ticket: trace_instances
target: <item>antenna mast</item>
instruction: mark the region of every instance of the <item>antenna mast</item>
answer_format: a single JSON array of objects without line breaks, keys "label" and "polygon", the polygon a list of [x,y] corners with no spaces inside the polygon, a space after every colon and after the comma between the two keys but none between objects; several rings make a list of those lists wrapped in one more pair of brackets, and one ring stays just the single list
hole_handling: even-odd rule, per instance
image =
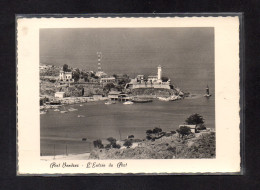
[{"label": "antenna mast", "polygon": [[98,60],[98,71],[102,71],[101,66],[102,52],[97,52]]}]

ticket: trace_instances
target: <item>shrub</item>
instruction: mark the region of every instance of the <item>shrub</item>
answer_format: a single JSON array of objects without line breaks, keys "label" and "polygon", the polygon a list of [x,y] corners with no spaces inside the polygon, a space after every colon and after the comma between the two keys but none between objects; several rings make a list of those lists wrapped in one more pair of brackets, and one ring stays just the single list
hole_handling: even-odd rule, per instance
[{"label": "shrub", "polygon": [[206,128],[204,124],[201,124],[197,126],[196,129],[201,130],[205,130]]},{"label": "shrub", "polygon": [[183,137],[189,135],[191,132],[190,128],[187,126],[181,126],[180,128],[176,130],[179,134],[179,137],[180,135],[183,140]]},{"label": "shrub", "polygon": [[108,140],[110,144],[116,144],[116,139],[112,137],[107,138],[107,142]]},{"label": "shrub", "polygon": [[126,143],[122,144],[128,148],[130,148],[131,145],[132,147],[132,142],[129,140],[125,141],[125,142]]},{"label": "shrub", "polygon": [[204,120],[202,116],[196,113],[190,116],[185,120],[187,124],[192,125],[196,125],[205,123],[204,122]]},{"label": "shrub", "polygon": [[101,140],[99,139],[94,141],[93,140],[93,144],[95,148],[104,148],[104,145],[103,145]]}]

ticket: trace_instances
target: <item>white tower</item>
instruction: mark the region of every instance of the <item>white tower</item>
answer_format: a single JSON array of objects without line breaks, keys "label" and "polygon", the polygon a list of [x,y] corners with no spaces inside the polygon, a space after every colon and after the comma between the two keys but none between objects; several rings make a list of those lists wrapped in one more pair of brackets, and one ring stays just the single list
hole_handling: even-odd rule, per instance
[{"label": "white tower", "polygon": [[161,80],[162,74],[162,69],[160,64],[158,67],[158,73],[157,77],[158,75],[158,80]]}]

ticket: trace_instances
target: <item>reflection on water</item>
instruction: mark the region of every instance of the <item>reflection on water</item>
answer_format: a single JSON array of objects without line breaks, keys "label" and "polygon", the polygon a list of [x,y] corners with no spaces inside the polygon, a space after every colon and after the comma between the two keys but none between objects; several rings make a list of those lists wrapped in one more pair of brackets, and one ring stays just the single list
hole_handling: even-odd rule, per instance
[{"label": "reflection on water", "polygon": [[[55,151],[55,154],[62,154],[66,151],[64,150],[69,148],[70,153],[88,152],[91,147],[93,139],[105,139],[109,137],[114,137],[118,139],[124,139],[129,135],[133,135],[137,138],[141,139],[145,138],[145,130],[159,127],[166,131],[176,130],[179,125],[183,123],[187,117],[194,113],[199,113],[204,117],[206,127],[211,128],[215,128],[214,106],[215,102],[214,96],[209,98],[201,97],[192,99],[187,99],[171,102],[165,102],[156,100],[150,103],[138,103],[131,105],[124,105],[119,102],[117,104],[105,105],[104,102],[91,102],[83,104],[83,106],[77,105],[70,105],[66,107],[68,108],[72,107],[78,109],[78,111],[65,113],[65,114],[51,110],[46,114],[41,116],[41,151],[42,155],[51,154]],[[78,117],[78,115],[83,115],[86,117]],[[86,141],[82,141],[82,138],[86,138]]]}]

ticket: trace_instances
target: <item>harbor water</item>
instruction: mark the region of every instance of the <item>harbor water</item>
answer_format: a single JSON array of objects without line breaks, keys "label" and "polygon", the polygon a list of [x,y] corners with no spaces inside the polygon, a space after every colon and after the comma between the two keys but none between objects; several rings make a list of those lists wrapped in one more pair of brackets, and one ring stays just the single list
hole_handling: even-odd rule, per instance
[{"label": "harbor water", "polygon": [[209,98],[205,98],[202,94],[194,97],[176,101],[167,102],[156,100],[149,103],[136,103],[132,105],[125,105],[121,102],[109,105],[104,104],[104,101],[83,103],[81,106],[79,104],[69,105],[61,108],[61,110],[65,109],[74,108],[78,110],[66,113],[55,112],[52,108],[45,114],[41,116],[40,128],[41,136],[41,155],[54,155],[80,153],[89,152],[93,147],[93,140],[100,139],[103,141],[109,137],[113,137],[117,139],[126,139],[128,135],[133,135],[139,139],[144,139],[146,136],[146,130],[158,127],[162,128],[163,131],[169,131],[176,130],[180,124],[184,123],[186,118],[195,113],[202,115],[205,120],[205,124],[207,128],[215,129],[215,100],[214,95]]}]

